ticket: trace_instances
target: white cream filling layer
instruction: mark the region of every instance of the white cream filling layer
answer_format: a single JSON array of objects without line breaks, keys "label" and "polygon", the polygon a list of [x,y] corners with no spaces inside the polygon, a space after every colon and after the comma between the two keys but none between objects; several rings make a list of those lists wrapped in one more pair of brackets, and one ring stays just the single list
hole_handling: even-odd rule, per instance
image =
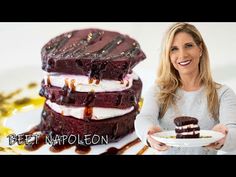
[{"label": "white cream filling layer", "polygon": [[190,132],[186,132],[180,133],[177,134],[186,135],[190,135],[199,134],[201,132],[199,131],[192,132],[194,131]]},{"label": "white cream filling layer", "polygon": [[180,126],[176,126],[176,129],[182,130],[183,129],[192,128],[196,128],[200,126],[196,124],[188,124],[190,125]]},{"label": "white cream filling layer", "polygon": [[54,86],[62,88],[66,85],[68,85],[69,89],[73,87],[74,91],[83,92],[89,92],[92,90],[95,92],[103,92],[120,91],[128,89],[132,86],[133,80],[138,80],[138,76],[133,72],[132,74],[127,74],[123,80],[124,81],[108,80],[102,79],[97,84],[95,79],[90,84],[89,79],[87,76],[79,75],[62,74],[58,73],[52,73],[44,72],[44,81],[47,86],[49,83],[49,81],[52,86]]},{"label": "white cream filling layer", "polygon": [[[132,107],[125,109],[107,108],[93,107],[92,110],[92,115],[91,119],[98,120],[106,119],[111,118],[118,116],[121,116],[130,112],[134,109],[133,105]],[[67,107],[68,106],[59,105],[50,101],[51,100],[47,100],[46,103],[50,108],[56,112],[65,116],[71,116],[80,119],[84,119],[84,115],[85,107],[71,107],[73,106]]]}]

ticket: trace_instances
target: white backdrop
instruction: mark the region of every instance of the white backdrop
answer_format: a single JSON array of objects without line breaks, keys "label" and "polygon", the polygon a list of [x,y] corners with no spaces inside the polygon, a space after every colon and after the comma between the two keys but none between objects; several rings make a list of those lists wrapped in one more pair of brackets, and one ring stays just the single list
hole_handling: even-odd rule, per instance
[{"label": "white backdrop", "polygon": [[[144,83],[144,93],[155,79],[157,65],[160,51],[160,47],[163,35],[171,23],[128,23],[130,22],[122,23],[93,23],[89,22],[83,23],[78,22],[76,23],[0,23],[0,73],[11,70],[14,71],[15,68],[24,67],[33,67],[41,71],[41,65],[40,50],[45,43],[53,37],[67,31],[70,31],[76,29],[91,27],[117,31],[129,35],[137,40],[140,44],[147,57],[147,59],[137,65],[134,69],[142,79]],[[203,36],[208,47],[211,60],[211,66],[214,78],[218,82],[226,84],[236,91],[236,61],[235,57],[236,47],[236,23],[207,23],[192,23],[199,29]],[[0,76],[0,82],[2,79]]]}]

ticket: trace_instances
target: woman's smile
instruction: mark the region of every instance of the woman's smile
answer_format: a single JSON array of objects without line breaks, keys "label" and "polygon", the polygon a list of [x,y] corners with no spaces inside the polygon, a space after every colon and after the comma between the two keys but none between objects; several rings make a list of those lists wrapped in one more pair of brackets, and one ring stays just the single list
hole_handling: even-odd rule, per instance
[{"label": "woman's smile", "polygon": [[177,63],[181,66],[187,66],[191,64],[192,60],[185,60]]}]

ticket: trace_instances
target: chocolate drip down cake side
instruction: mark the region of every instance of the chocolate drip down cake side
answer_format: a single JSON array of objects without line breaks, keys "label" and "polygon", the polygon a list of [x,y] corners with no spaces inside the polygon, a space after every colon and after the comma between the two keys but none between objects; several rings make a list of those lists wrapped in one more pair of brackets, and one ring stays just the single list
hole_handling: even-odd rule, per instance
[{"label": "chocolate drip down cake side", "polygon": [[[88,135],[94,136],[107,137],[109,142],[117,141],[126,135],[134,131],[134,121],[138,112],[142,86],[142,81],[132,70],[138,63],[146,58],[137,41],[126,35],[111,31],[107,31],[99,29],[84,29],[82,30],[77,30],[60,35],[51,40],[43,47],[41,52],[42,58],[42,68],[44,71],[44,77],[40,91],[40,95],[46,98],[39,127],[42,132],[48,132],[59,135],[78,135],[85,144],[84,138]],[[101,145],[102,142],[95,142]]]}]

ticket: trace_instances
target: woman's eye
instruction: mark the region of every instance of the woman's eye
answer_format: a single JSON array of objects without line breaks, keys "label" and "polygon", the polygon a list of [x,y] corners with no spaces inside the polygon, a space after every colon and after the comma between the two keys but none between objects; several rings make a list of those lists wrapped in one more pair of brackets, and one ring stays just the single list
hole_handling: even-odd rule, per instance
[{"label": "woman's eye", "polygon": [[193,47],[193,44],[186,44],[186,47],[189,48]]},{"label": "woman's eye", "polygon": [[172,52],[177,50],[177,47],[172,47],[171,49],[171,53]]}]

